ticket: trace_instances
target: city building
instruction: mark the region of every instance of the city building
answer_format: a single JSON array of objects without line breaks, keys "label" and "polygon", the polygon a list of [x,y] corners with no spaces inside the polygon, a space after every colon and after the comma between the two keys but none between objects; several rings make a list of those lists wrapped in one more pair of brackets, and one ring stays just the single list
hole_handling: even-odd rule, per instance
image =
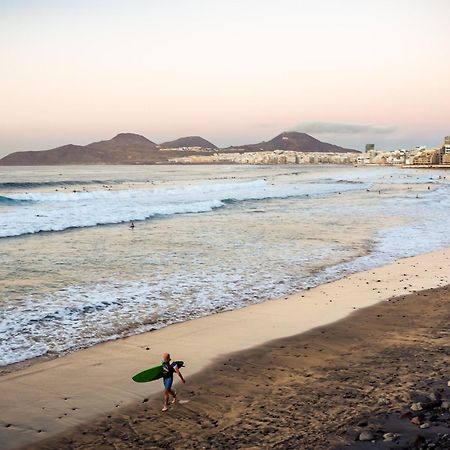
[{"label": "city building", "polygon": [[444,144],[442,148],[442,164],[450,165],[450,136],[446,136],[444,140]]},{"label": "city building", "polygon": [[237,153],[222,153],[218,152],[208,155],[193,155],[168,159],[170,163],[187,164],[205,164],[209,163],[222,164],[232,163],[233,164],[356,164],[360,154],[354,153],[333,153],[311,152],[288,151],[282,150],[276,150],[272,151],[249,152]]},{"label": "city building", "polygon": [[418,152],[412,159],[412,165],[438,165],[440,160],[440,149],[425,149]]}]

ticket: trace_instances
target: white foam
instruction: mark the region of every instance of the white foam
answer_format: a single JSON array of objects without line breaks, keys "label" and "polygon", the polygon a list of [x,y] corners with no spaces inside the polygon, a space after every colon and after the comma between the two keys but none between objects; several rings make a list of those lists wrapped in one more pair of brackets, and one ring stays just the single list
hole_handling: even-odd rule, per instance
[{"label": "white foam", "polygon": [[8,196],[14,200],[28,200],[21,206],[8,207],[0,216],[0,237],[16,236],[44,231],[59,231],[68,229],[149,219],[155,216],[207,212],[225,206],[228,201],[253,200],[307,195],[323,195],[352,190],[361,189],[361,186],[336,186],[328,184],[297,184],[273,185],[263,180],[256,180],[245,182],[223,183],[202,183],[180,187],[147,189],[62,193],[23,193]]},{"label": "white foam", "polygon": [[[286,202],[299,208],[303,220],[327,220],[333,228],[333,218],[339,215],[343,224],[353,216],[363,216],[378,223],[388,214],[397,216],[396,226],[381,228],[376,235],[366,236],[371,248],[368,254],[343,262],[349,253],[343,245],[324,239],[320,246],[291,248],[289,238],[283,241],[268,241],[252,248],[251,255],[242,266],[233,261],[224,261],[216,267],[216,255],[207,251],[196,262],[193,249],[186,247],[185,252],[194,254],[190,260],[173,268],[169,275],[152,273],[152,281],[121,279],[115,272],[108,280],[96,283],[74,284],[51,292],[41,291],[10,302],[3,302],[0,309],[0,366],[49,353],[59,353],[178,322],[278,297],[359,271],[386,264],[398,258],[427,252],[450,245],[450,185],[446,182],[436,182],[436,189],[421,193],[419,198],[407,190],[399,190],[386,197],[365,193],[366,188],[383,181],[387,175],[396,174],[395,184],[409,182],[409,173],[400,176],[390,169],[363,171],[358,169],[346,175],[342,170],[327,179],[273,185],[264,180],[229,183],[202,183],[177,187],[142,190],[104,191],[74,193],[49,193],[15,194],[15,200],[30,200],[31,204],[4,208],[0,213],[0,229],[6,236],[39,231],[143,219],[159,214],[164,215],[210,211],[227,205],[228,201],[256,200],[308,195],[312,197],[333,195],[338,192],[354,191],[348,201]],[[152,257],[158,262],[179,260],[180,256],[166,248]],[[414,175],[414,184],[430,183],[429,172],[419,176]],[[338,263],[328,267],[331,252]],[[236,243],[235,236],[226,235],[230,242]],[[243,253],[239,248],[235,253],[241,258]],[[272,215],[270,220],[278,220],[278,215]],[[308,269],[310,262],[314,262],[313,269]],[[253,260],[256,252],[259,261]],[[314,267],[323,267],[318,272]]]}]

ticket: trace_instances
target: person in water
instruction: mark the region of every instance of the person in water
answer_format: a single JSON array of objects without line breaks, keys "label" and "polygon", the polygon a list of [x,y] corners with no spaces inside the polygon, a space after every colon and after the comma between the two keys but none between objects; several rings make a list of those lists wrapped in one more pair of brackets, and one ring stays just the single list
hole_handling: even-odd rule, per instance
[{"label": "person in water", "polygon": [[168,410],[169,404],[170,394],[173,398],[171,403],[176,403],[176,393],[172,389],[173,379],[174,373],[177,373],[183,383],[186,383],[175,361],[172,360],[169,353],[165,353],[163,356],[162,366],[163,372],[164,396],[164,402],[162,410],[164,412]]}]

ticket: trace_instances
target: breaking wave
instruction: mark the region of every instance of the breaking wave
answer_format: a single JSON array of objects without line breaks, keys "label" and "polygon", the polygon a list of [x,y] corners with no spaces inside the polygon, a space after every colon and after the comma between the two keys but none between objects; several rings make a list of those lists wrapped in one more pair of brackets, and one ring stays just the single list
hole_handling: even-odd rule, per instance
[{"label": "breaking wave", "polygon": [[98,190],[90,192],[73,192],[69,193],[41,192],[15,194],[7,197],[11,204],[23,204],[21,208],[9,208],[0,215],[0,237],[9,237],[41,232],[60,231],[70,229],[145,220],[155,217],[191,213],[203,213],[242,201],[309,196],[331,195],[349,190],[360,189],[361,185],[338,186],[330,184],[298,184],[274,185],[260,178],[254,181],[226,183],[202,183],[168,188],[113,190]]},{"label": "breaking wave", "polygon": [[8,206],[21,205],[25,203],[29,203],[29,201],[28,200],[24,200],[16,199],[4,196],[0,196],[0,206],[4,205]]},{"label": "breaking wave", "polygon": [[122,180],[113,181],[109,180],[59,180],[57,181],[23,182],[0,182],[0,189],[10,190],[17,189],[30,189],[52,187],[66,186],[83,185],[91,185],[111,183],[116,183],[122,181]]}]

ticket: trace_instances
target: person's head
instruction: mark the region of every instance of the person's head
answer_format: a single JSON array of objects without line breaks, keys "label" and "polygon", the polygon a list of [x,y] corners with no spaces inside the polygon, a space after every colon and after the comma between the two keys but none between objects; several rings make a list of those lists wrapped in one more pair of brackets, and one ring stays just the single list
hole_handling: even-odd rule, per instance
[{"label": "person's head", "polygon": [[163,356],[163,361],[168,362],[170,359],[170,354],[168,353],[164,353]]}]

